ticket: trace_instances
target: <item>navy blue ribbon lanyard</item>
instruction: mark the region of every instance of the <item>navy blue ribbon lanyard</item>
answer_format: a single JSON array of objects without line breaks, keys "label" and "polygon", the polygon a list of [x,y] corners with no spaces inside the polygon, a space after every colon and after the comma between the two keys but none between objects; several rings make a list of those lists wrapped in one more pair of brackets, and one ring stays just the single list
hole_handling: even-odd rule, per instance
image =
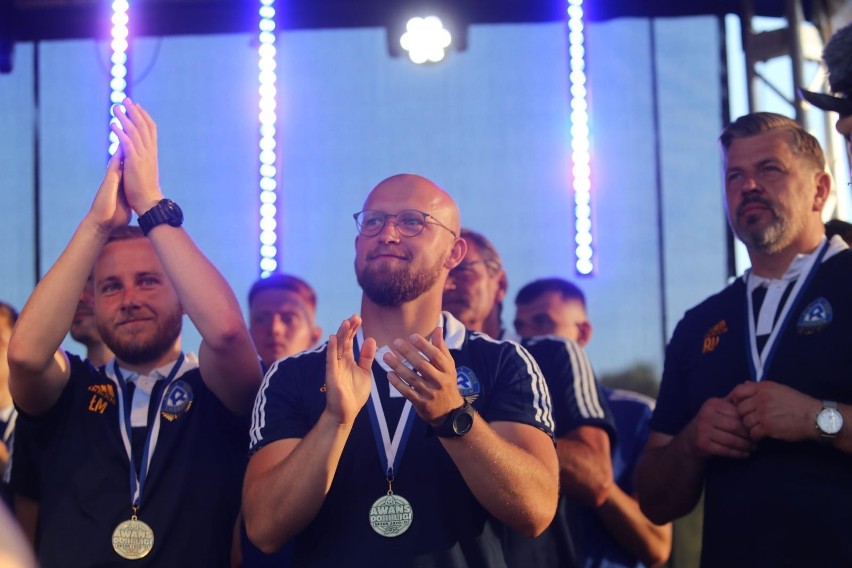
[{"label": "navy blue ribbon lanyard", "polygon": [[[181,352],[165,381],[159,381],[153,390],[149,404],[149,420],[146,429],[143,451],[138,477],[136,471],[132,442],[132,435],[131,412],[132,401],[125,401],[124,394],[127,390],[127,384],[116,361],[114,365],[114,370],[119,387],[119,425],[128,455],[129,463],[129,474],[131,499],[134,516],[139,507],[152,455],[159,435],[160,415],[159,411],[165,391],[175,378],[184,361],[184,354]],[[152,425],[150,411],[152,404],[157,411],[153,414],[154,422]]]},{"label": "navy blue ribbon lanyard", "polygon": [[[377,388],[376,380],[371,368],[371,388],[370,397],[367,404],[371,424],[382,470],[388,481],[389,487],[388,494],[392,493],[391,484],[398,472],[414,421],[415,413],[409,399],[405,403],[392,440],[390,437],[387,422]],[[357,363],[360,354],[357,339],[353,343],[354,358]]]},{"label": "navy blue ribbon lanyard", "polygon": [[764,348],[768,350],[766,356],[762,358],[762,365],[754,357],[760,358],[760,354],[757,350],[756,343],[756,323],[751,304],[751,299],[748,289],[748,280],[746,280],[746,300],[745,305],[748,330],[746,337],[747,344],[746,348],[748,359],[750,377],[752,381],[759,381],[763,379],[765,370],[769,367],[775,355],[782,336],[790,322],[796,306],[814,277],[831,243],[827,240],[821,248],[806,274],[800,275],[797,284],[791,292],[783,308],[784,312],[783,318],[774,327]]}]

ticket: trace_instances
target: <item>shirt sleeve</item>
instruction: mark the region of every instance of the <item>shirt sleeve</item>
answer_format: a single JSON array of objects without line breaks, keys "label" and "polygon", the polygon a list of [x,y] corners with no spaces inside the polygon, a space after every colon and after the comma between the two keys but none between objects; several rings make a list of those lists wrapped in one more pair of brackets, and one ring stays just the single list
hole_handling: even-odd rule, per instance
[{"label": "shirt sleeve", "polygon": [[96,372],[90,363],[71,353],[67,353],[71,370],[69,379],[56,403],[43,414],[31,417],[18,407],[18,418],[15,428],[10,483],[13,493],[35,500],[40,500],[41,472],[43,457],[48,445],[67,419],[73,396],[73,391],[82,374]]},{"label": "shirt sleeve", "polygon": [[515,342],[505,341],[499,347],[492,391],[487,407],[478,410],[487,421],[511,421],[531,425],[542,430],[552,437],[554,430],[551,399],[547,384],[541,371],[535,360],[525,348]]},{"label": "shirt sleeve", "polygon": [[20,416],[16,423],[12,448],[12,457],[10,479],[10,485],[13,493],[35,500],[39,500],[40,468],[39,464],[41,454],[38,450],[30,421],[26,417]]},{"label": "shirt sleeve", "polygon": [[687,401],[686,382],[682,362],[684,340],[686,333],[683,319],[678,325],[666,350],[664,369],[660,387],[660,391],[650,424],[650,430],[670,435],[675,435],[683,429],[690,419]]},{"label": "shirt sleeve", "polygon": [[252,415],[249,451],[250,455],[269,443],[282,439],[302,438],[310,431],[316,419],[314,409],[306,398],[306,393],[310,393],[312,385],[316,387],[317,395],[321,395],[320,413],[324,405],[324,393],[323,389],[325,349],[321,353],[311,352],[277,361],[268,370],[257,393]]},{"label": "shirt sleeve", "polygon": [[588,358],[583,349],[575,341],[547,337],[530,342],[529,347],[542,369],[553,399],[553,411],[557,438],[581,426],[592,426],[604,429],[614,444],[616,428],[613,416],[600,385],[596,379]]}]

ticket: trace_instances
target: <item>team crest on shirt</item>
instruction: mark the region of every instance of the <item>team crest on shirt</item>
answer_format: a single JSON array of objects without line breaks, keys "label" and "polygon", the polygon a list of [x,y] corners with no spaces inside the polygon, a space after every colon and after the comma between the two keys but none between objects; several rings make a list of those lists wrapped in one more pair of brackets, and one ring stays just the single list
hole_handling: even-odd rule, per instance
[{"label": "team crest on shirt", "polygon": [[702,354],[706,354],[714,351],[720,342],[720,338],[722,334],[727,333],[728,329],[727,324],[725,320],[721,320],[713,326],[705,333],[703,343]]},{"label": "team crest on shirt", "polygon": [[116,393],[114,385],[110,384],[103,384],[101,385],[91,385],[87,388],[90,392],[94,393],[88,405],[88,410],[96,413],[103,414],[108,405],[116,405]]},{"label": "team crest on shirt", "polygon": [[173,421],[190,410],[193,400],[193,392],[191,386],[186,382],[182,380],[176,380],[168,389],[166,393],[161,407],[162,417],[170,421]]},{"label": "team crest on shirt", "polygon": [[829,325],[833,319],[833,311],[829,302],[824,297],[819,297],[808,305],[801,314],[797,323],[797,331],[801,334],[808,335],[820,331]]},{"label": "team crest on shirt", "polygon": [[477,399],[480,394],[481,388],[480,382],[474,371],[470,368],[465,366],[457,367],[457,383],[460,393],[467,401],[471,403]]}]

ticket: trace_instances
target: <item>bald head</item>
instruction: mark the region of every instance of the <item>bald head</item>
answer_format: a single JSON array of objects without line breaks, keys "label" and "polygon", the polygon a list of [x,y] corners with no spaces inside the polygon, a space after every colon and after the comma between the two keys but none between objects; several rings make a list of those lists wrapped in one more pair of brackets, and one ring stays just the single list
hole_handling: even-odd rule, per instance
[{"label": "bald head", "polygon": [[364,209],[376,209],[393,213],[403,209],[415,209],[431,215],[435,221],[439,222],[458,235],[460,231],[460,213],[457,205],[449,194],[429,179],[415,174],[398,174],[381,181],[369,194],[364,204]]},{"label": "bald head", "polygon": [[420,300],[440,310],[441,295],[448,272],[462,260],[466,251],[466,243],[459,238],[460,222],[458,207],[448,193],[426,178],[410,174],[399,174],[383,180],[369,194],[364,204],[364,210],[355,216],[360,231],[356,238],[356,275],[368,301],[377,306],[394,307]]}]

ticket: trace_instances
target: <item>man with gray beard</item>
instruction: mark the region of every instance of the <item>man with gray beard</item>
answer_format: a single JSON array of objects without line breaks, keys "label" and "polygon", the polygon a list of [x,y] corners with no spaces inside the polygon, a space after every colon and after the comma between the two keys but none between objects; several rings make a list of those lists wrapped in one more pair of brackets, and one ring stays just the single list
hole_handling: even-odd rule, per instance
[{"label": "man with gray beard", "polygon": [[739,118],[723,131],[725,203],[730,226],[747,247],[752,267],[727,288],[688,311],[676,329],[668,347],[659,397],[650,425],[652,432],[635,474],[640,504],[649,519],[662,524],[688,513],[705,492],[702,566],[852,566],[852,541],[846,536],[852,521],[852,405],[852,351],[848,347],[852,326],[852,253],[838,236],[826,240],[821,213],[831,186],[820,144],[794,121],[773,113],[755,113]]},{"label": "man with gray beard", "polygon": [[496,518],[530,537],[541,533],[553,519],[559,490],[548,389],[536,364],[521,346],[467,331],[453,316],[440,312],[446,275],[464,258],[467,243],[459,237],[459,209],[448,194],[426,178],[405,174],[385,179],[369,195],[356,220],[355,271],[363,291],[360,316],[353,314],[323,346],[276,362],[266,376],[257,397],[251,431],[251,454],[244,485],[244,512],[249,538],[268,553],[292,539],[296,566],[413,566],[426,567],[505,566]]},{"label": "man with gray beard", "polygon": [[[141,566],[229,566],[244,460],[248,411],[261,378],[260,366],[237,300],[225,281],[181,226],[183,218],[177,205],[162,196],[158,179],[156,124],[142,107],[128,100],[114,112],[122,127],[112,126],[120,141],[120,154],[112,158],[91,207],[62,254],[35,289],[19,318],[8,347],[11,392],[23,420],[30,427],[42,461],[39,483],[39,560],[42,567]],[[91,273],[94,283],[94,314],[99,334],[116,356],[100,368],[59,348],[72,325],[78,300]],[[183,314],[187,313],[203,337],[198,358],[181,350],[180,332]],[[139,217],[139,227],[127,226],[134,211]]]}]

